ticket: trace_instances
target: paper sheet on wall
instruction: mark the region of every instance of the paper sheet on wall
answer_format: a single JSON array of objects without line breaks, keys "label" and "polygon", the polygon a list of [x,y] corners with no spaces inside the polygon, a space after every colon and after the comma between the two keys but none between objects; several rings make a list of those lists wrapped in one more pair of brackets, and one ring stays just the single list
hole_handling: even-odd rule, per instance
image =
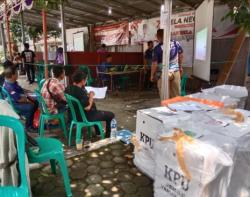
[{"label": "paper sheet on wall", "polygon": [[86,89],[88,93],[92,91],[96,94],[95,95],[94,98],[99,99],[104,99],[106,95],[107,89],[107,87],[100,88],[90,87],[92,86],[88,86],[84,88]]}]

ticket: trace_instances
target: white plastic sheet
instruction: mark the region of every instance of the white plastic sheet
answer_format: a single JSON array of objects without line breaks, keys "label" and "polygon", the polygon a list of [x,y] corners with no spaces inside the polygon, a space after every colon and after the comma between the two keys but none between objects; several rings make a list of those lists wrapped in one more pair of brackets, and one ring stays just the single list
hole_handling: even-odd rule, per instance
[{"label": "white plastic sheet", "polygon": [[155,145],[155,141],[160,133],[164,133],[177,124],[179,120],[186,120],[191,115],[184,112],[173,112],[166,107],[158,107],[160,108],[155,108],[143,110],[139,110],[137,113],[136,132],[136,138],[140,146],[140,150],[135,150],[135,155],[134,162],[137,167],[146,174],[154,180],[155,166],[155,151],[154,147]]},{"label": "white plastic sheet", "polygon": [[217,86],[213,88],[205,89],[202,90],[202,92],[211,93],[213,93],[219,96],[230,96],[231,98],[235,98],[240,100],[237,107],[243,109],[245,108],[246,102],[248,95],[248,91],[246,87],[237,86],[231,85],[220,85],[222,86]]},{"label": "white plastic sheet", "polygon": [[183,155],[185,164],[187,167],[191,175],[191,179],[189,180],[181,168],[177,158],[176,143],[171,141],[167,142],[163,142],[157,141],[156,145],[158,150],[156,158],[156,170],[154,188],[155,193],[154,197],[164,197],[168,196],[185,197],[191,196],[193,197],[210,196],[209,191],[205,190],[209,183],[216,179],[217,175],[221,172],[222,169],[228,166],[232,166],[233,162],[230,156],[221,149],[206,143],[204,143],[196,139],[193,143],[183,143],[184,149]]},{"label": "white plastic sheet", "polygon": [[[250,169],[249,165],[250,161],[250,131],[249,112],[244,110],[238,110],[244,115],[245,119],[242,123],[235,123],[232,117],[218,110],[210,112],[194,112],[188,121],[179,121],[177,127],[184,131],[187,131],[195,134],[192,142],[184,141],[183,145],[184,149],[183,154],[185,163],[191,175],[189,182],[177,158],[177,143],[171,140],[163,142],[156,140],[155,145],[156,162],[155,183],[154,185],[155,197],[170,197],[174,196],[179,197],[226,197],[249,196],[250,192],[250,180],[249,175]],[[170,132],[159,134],[165,136],[173,136],[173,131],[168,131]]]},{"label": "white plastic sheet", "polygon": [[187,96],[193,98],[206,99],[214,101],[216,101],[224,103],[224,106],[227,107],[235,107],[239,106],[240,100],[240,99],[229,97],[231,96],[225,96],[216,94],[212,92],[200,92],[202,93],[197,93],[189,95]]}]

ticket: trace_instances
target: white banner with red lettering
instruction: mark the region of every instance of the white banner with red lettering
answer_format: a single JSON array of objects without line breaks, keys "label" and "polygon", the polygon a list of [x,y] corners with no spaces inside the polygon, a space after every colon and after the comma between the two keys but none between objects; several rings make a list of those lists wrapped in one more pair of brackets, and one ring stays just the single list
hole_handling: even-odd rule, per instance
[{"label": "white banner with red lettering", "polygon": [[194,35],[195,15],[195,11],[187,11],[189,12],[184,12],[176,14],[173,15],[171,21],[171,38],[175,40],[179,41],[183,49],[183,67],[192,67],[193,63],[193,51],[194,41],[193,43]]},{"label": "white banner with red lettering", "polygon": [[123,22],[121,23],[115,24],[102,26],[98,26],[94,28],[94,34],[95,40],[97,44],[106,44],[107,46],[118,45],[125,45],[129,43],[129,26],[128,22]]}]

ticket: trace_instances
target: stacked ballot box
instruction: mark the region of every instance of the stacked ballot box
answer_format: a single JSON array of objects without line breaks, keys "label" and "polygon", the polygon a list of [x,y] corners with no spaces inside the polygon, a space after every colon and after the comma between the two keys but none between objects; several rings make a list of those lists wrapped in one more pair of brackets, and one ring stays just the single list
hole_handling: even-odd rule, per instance
[{"label": "stacked ballot box", "polygon": [[223,102],[227,106],[235,106],[236,104],[236,108],[244,109],[246,105],[248,95],[248,91],[246,87],[237,86],[231,85],[220,85],[222,86],[218,86],[211,88],[202,90],[202,93],[198,94],[190,95],[191,96],[200,98],[204,98],[214,100]]},{"label": "stacked ballot box", "polygon": [[170,126],[178,124],[176,123],[181,119],[189,118],[189,114],[184,112],[171,112],[168,108],[164,107],[157,108],[153,108],[144,110],[140,110],[137,112],[136,131],[136,138],[139,143],[140,150],[135,150],[135,156],[134,163],[146,174],[154,180],[155,166],[155,142],[159,134],[159,133],[167,131]]},{"label": "stacked ballot box", "polygon": [[[220,197],[250,196],[250,179],[249,177],[250,169],[249,165],[250,161],[249,153],[250,147],[250,112],[243,110],[236,110],[245,116],[243,122],[235,122],[235,114],[229,115],[219,110],[208,111],[200,111],[191,113],[179,112],[173,112],[166,108],[161,107],[137,111],[137,118],[136,138],[139,143],[139,147],[135,152],[134,162],[138,168],[154,180],[154,197],[199,197],[203,196]],[[176,132],[176,128],[182,131],[185,135],[180,135]]]}]

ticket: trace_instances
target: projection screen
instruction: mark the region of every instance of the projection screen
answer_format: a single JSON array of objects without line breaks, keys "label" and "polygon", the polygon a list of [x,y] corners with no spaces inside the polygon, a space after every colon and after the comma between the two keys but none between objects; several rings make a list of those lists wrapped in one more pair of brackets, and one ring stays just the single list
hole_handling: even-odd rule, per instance
[{"label": "projection screen", "polygon": [[210,81],[210,73],[211,55],[212,35],[213,13],[214,4],[214,0],[204,0],[204,1],[197,9],[195,13],[195,30],[194,51],[194,59],[193,72],[193,76],[206,81]]}]

